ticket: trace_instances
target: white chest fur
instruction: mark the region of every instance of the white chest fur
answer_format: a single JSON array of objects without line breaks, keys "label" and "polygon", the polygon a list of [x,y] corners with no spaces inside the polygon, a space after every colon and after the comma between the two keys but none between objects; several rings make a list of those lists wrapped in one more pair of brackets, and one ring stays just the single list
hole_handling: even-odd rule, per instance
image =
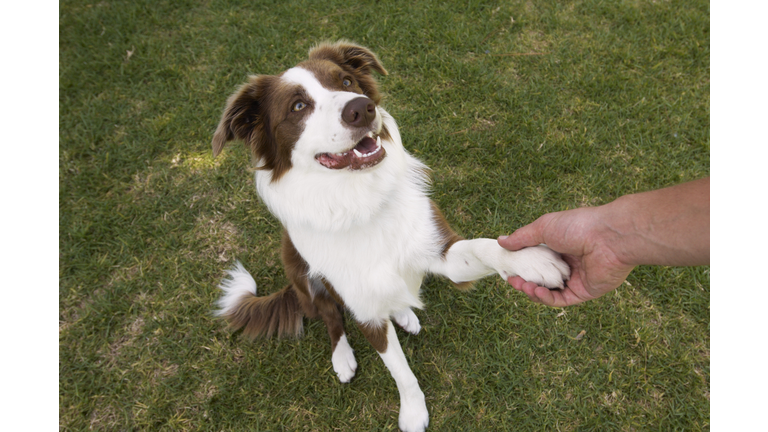
[{"label": "white chest fur", "polygon": [[256,171],[257,190],[266,204],[287,230],[296,248],[309,265],[312,275],[325,277],[334,287],[349,308],[360,321],[381,320],[402,309],[423,306],[418,297],[419,287],[432,259],[440,254],[437,230],[433,222],[431,205],[426,192],[428,181],[424,173],[427,167],[404,151],[396,125],[390,116],[382,110],[383,117],[392,138],[382,142],[388,157],[376,167],[361,171],[331,171],[319,166],[311,169],[290,169],[278,182],[272,182],[268,172]]}]

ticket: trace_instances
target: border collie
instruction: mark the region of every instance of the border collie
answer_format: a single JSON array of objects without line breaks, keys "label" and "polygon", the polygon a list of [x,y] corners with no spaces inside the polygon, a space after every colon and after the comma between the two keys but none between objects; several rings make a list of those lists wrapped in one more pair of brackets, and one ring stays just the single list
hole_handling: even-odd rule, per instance
[{"label": "border collie", "polygon": [[343,310],[349,311],[358,327],[379,354],[394,379],[400,395],[399,427],[404,431],[424,431],[430,421],[423,394],[399,344],[393,322],[414,335],[422,328],[412,308],[424,308],[419,295],[421,282],[427,273],[445,276],[461,288],[469,288],[472,281],[495,273],[506,279],[514,275],[550,288],[562,288],[570,270],[557,254],[543,245],[512,252],[501,248],[494,239],[465,240],[454,232],[429,196],[428,168],[404,149],[395,119],[379,105],[381,98],[372,73],[388,74],[377,57],[368,49],[346,41],[320,44],[309,51],[309,59],[275,76],[265,75],[253,76],[229,99],[211,143],[215,157],[229,140],[242,140],[251,151],[256,168],[255,181],[259,196],[283,226],[282,257],[289,285],[274,294],[258,297],[255,281],[239,262],[228,273],[229,277],[222,282],[218,314],[247,336],[298,336],[303,332],[302,316],[324,320],[331,340],[333,369],[342,383],[350,382],[358,367],[343,326]]}]

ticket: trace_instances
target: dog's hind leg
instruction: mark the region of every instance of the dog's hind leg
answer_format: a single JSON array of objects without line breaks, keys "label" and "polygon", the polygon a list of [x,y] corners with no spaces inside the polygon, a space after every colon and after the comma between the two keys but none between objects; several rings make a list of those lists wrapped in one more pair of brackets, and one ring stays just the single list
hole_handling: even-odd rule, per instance
[{"label": "dog's hind leg", "polygon": [[332,362],[333,368],[341,383],[347,383],[354,377],[357,366],[353,350],[349,344],[343,326],[343,314],[342,305],[334,299],[330,292],[332,289],[328,283],[319,279],[308,279],[309,288],[312,294],[312,303],[318,314],[326,325],[331,342],[332,350]]},{"label": "dog's hind leg", "polygon": [[347,340],[346,336],[343,332],[338,341],[333,348],[332,361],[333,368],[339,378],[340,382],[345,383],[349,382],[354,376],[356,371],[357,365],[353,350]]},{"label": "dog's hind leg", "polygon": [[299,301],[306,316],[310,318],[320,317],[326,325],[331,342],[332,350],[332,362],[333,368],[342,383],[349,382],[355,374],[357,366],[353,351],[347,340],[343,325],[343,304],[331,285],[321,278],[311,278],[307,276],[309,272],[309,266],[296,249],[286,231],[284,231],[282,241],[282,257],[286,272],[297,292]]},{"label": "dog's hind leg", "polygon": [[396,383],[400,397],[399,429],[406,432],[420,432],[425,430],[429,422],[429,415],[426,407],[425,398],[416,378],[409,366],[396,335],[394,326],[390,320],[386,320],[383,324],[375,325],[367,323],[358,323],[359,327],[369,341],[379,353],[386,366],[389,370]]}]

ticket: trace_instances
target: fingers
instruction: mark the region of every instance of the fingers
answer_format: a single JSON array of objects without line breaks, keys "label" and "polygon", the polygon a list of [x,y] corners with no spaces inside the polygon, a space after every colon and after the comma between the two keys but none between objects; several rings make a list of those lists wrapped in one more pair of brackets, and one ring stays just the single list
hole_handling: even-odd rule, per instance
[{"label": "fingers", "polygon": [[513,286],[516,290],[521,291],[533,302],[538,303],[542,303],[540,299],[536,296],[535,291],[537,285],[531,282],[527,282],[518,276],[514,277],[511,277],[508,279],[508,283]]},{"label": "fingers", "polygon": [[515,288],[516,290],[521,291],[523,290],[523,285],[526,284],[531,284],[533,283],[526,282],[522,277],[518,276],[514,276],[508,278],[507,282]]},{"label": "fingers", "polygon": [[544,288],[547,292],[549,290],[534,283],[525,281],[525,280],[518,276],[508,278],[508,283],[513,286],[516,290],[521,291],[527,295],[530,300],[537,303],[548,304],[547,301],[548,299],[545,293],[541,296],[537,294],[537,288]]},{"label": "fingers", "polygon": [[516,290],[521,291],[533,302],[546,305],[552,307],[565,307],[586,301],[578,296],[568,287],[562,290],[551,290],[545,287],[541,287],[534,283],[526,281],[518,276],[508,278],[508,283],[513,286]]},{"label": "fingers", "polygon": [[535,246],[544,243],[543,236],[539,227],[538,220],[533,223],[520,228],[508,236],[501,236],[496,239],[499,245],[508,250],[515,251],[527,247]]}]

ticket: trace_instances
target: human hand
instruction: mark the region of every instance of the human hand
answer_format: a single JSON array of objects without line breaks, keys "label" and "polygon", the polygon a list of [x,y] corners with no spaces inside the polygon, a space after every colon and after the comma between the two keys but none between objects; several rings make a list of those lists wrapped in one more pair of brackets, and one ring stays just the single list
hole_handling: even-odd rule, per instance
[{"label": "human hand", "polygon": [[508,283],[516,289],[525,293],[532,301],[550,306],[561,307],[572,305],[597,298],[617,288],[626,278],[634,266],[622,263],[618,257],[614,246],[611,242],[616,233],[603,222],[604,207],[578,209],[544,215],[532,223],[517,230],[511,235],[497,238],[498,244],[509,250],[516,250],[544,243],[552,249],[560,253],[571,269],[571,276],[563,290],[551,290],[526,281],[518,276],[508,278]]}]

